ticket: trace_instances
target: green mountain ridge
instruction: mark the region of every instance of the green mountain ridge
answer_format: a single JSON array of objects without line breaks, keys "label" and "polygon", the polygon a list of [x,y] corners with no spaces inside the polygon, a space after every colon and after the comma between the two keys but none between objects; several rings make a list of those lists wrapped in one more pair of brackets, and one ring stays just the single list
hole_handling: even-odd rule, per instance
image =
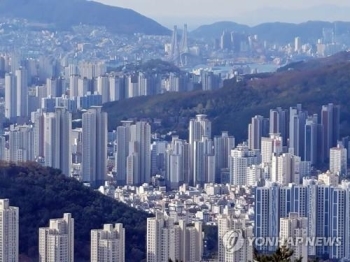
[{"label": "green mountain ridge", "polygon": [[121,120],[132,118],[139,119],[143,118],[151,120],[158,119],[162,120],[162,126],[153,125],[152,131],[158,132],[163,134],[170,131],[175,131],[184,139],[188,139],[188,120],[198,114],[207,114],[212,123],[212,135],[219,135],[223,131],[228,131],[235,136],[237,143],[247,139],[247,131],[248,125],[254,115],[269,116],[269,110],[276,107],[288,108],[300,103],[310,114],[319,113],[323,104],[333,103],[341,105],[341,135],[350,135],[350,106],[348,102],[350,95],[350,53],[343,52],[334,56],[323,59],[317,59],[292,64],[280,69],[279,72],[253,75],[246,75],[242,81],[237,82],[235,78],[225,81],[223,88],[212,91],[200,91],[184,93],[168,93],[160,95],[147,97],[140,97],[104,104],[104,110],[109,114],[109,129],[113,130],[119,125]]},{"label": "green mountain ridge", "polygon": [[38,261],[38,231],[39,227],[48,227],[50,219],[58,218],[62,217],[63,213],[71,213],[75,221],[75,261],[90,261],[90,229],[101,229],[104,223],[123,223],[126,233],[126,261],[142,261],[146,256],[146,221],[149,215],[145,213],[129,207],[110,198],[92,190],[84,186],[79,182],[74,179],[66,178],[59,170],[51,168],[45,168],[33,163],[29,163],[18,165],[0,163],[0,198],[8,198],[10,201],[10,205],[19,207],[19,229],[20,261]]},{"label": "green mountain ridge", "polygon": [[2,0],[0,3],[0,15],[8,17],[20,18],[47,24],[52,24],[59,29],[69,29],[75,25],[83,24],[99,26],[104,26],[112,32],[126,34],[142,33],[152,35],[165,35],[170,34],[170,30],[151,19],[144,16],[130,9],[109,6],[94,1],[78,0],[62,0],[58,1],[52,0],[16,0],[16,4],[13,4],[13,0]]}]

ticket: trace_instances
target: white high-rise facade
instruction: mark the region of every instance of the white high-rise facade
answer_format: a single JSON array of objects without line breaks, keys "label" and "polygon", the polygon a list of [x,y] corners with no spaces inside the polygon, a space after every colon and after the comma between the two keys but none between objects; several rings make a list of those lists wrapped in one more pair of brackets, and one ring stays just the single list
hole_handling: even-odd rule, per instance
[{"label": "white high-rise facade", "polygon": [[280,135],[274,134],[270,134],[270,138],[265,137],[261,138],[261,151],[262,163],[271,163],[273,154],[274,155],[278,155],[282,153],[283,149],[283,143],[282,138]]},{"label": "white high-rise facade", "polygon": [[[236,218],[233,214],[229,212],[229,214],[220,215],[218,218],[218,262],[234,262],[253,261],[253,246],[249,243],[248,238],[253,236],[253,229],[252,222],[244,218]],[[226,241],[232,240],[224,236],[230,233],[231,230],[239,230],[245,238],[241,248],[235,252],[232,252],[232,250],[228,250]]]},{"label": "white high-rise facade", "polygon": [[176,224],[173,218],[168,217],[162,213],[157,212],[155,218],[147,218],[147,262],[168,262],[170,258],[174,261],[179,260],[179,261],[194,262],[201,261],[203,253],[203,243],[202,222],[195,222],[193,226],[188,226],[184,220],[179,220],[178,224]]},{"label": "white high-rise facade", "polygon": [[[119,139],[117,139],[120,144],[117,148],[120,152],[120,159],[117,151],[117,171],[118,173],[118,164],[123,162],[123,159],[126,154],[126,143],[128,143],[128,154],[125,160],[126,162],[126,184],[133,185],[139,185],[145,183],[149,183],[151,178],[150,173],[151,175],[151,128],[148,123],[143,121],[139,121],[129,127],[125,127],[125,130],[121,128],[120,131],[120,135]],[[117,176],[123,180],[124,178],[124,166],[122,163],[120,176],[117,174]]]},{"label": "white high-rise facade", "polygon": [[215,183],[215,154],[213,141],[207,137],[202,136],[201,140],[194,141],[193,154],[193,176],[195,185],[199,184],[202,185],[207,182],[211,183]]},{"label": "white high-rise facade", "polygon": [[110,101],[109,84],[109,78],[106,76],[99,76],[97,79],[97,91],[101,96],[102,94],[102,103],[105,103]]},{"label": "white high-rise facade", "polygon": [[91,262],[125,262],[125,229],[123,228],[123,224],[118,223],[113,226],[112,224],[104,224],[103,229],[95,230],[91,230]]},{"label": "white high-rise facade", "polygon": [[189,134],[190,156],[190,180],[192,185],[196,185],[195,176],[194,163],[195,155],[195,151],[194,149],[196,140],[197,141],[202,141],[202,137],[211,138],[211,122],[208,120],[206,115],[202,114],[198,114],[195,119],[191,119],[189,123]]},{"label": "white high-rise facade", "polygon": [[229,136],[228,132],[222,132],[222,136],[215,136],[214,139],[215,158],[216,172],[216,181],[220,181],[219,180],[221,169],[225,168],[229,168],[229,158],[231,150],[235,148],[235,139],[233,136]]},{"label": "white high-rise facade", "polygon": [[0,199],[0,220],[1,218],[0,227],[0,261],[5,262],[18,262],[19,250],[19,207],[14,207],[9,205],[9,199]]},{"label": "white high-rise facade", "polygon": [[[296,213],[289,213],[289,216],[286,218],[280,218],[280,244],[284,244],[285,241],[287,247],[294,251],[293,254],[293,259],[302,259],[301,262],[308,262],[308,246],[304,243],[298,243],[295,241],[291,241],[291,238],[295,240],[298,238],[306,239],[308,235],[308,221],[307,217],[301,217]],[[289,243],[294,243],[294,245],[287,244]]]},{"label": "white high-rise facade", "polygon": [[254,150],[250,150],[247,145],[248,144],[239,144],[236,149],[231,150],[230,161],[230,183],[233,185],[246,185],[247,183],[247,168],[252,165],[256,165],[260,164],[261,160],[261,157],[259,153]]},{"label": "white high-rise facade", "polygon": [[45,165],[56,168],[61,169],[62,173],[66,175],[66,176],[70,176],[71,172],[71,132],[72,118],[71,113],[64,108],[60,107],[55,108],[55,113],[44,113],[44,149]]},{"label": "white high-rise facade", "polygon": [[300,171],[300,165],[301,161],[300,157],[293,155],[289,153],[284,153],[286,154],[279,155],[275,155],[272,157],[271,172],[271,181],[280,183],[283,185],[285,185],[289,183],[294,183],[298,184],[301,182]]},{"label": "white high-rise facade", "polygon": [[88,111],[83,114],[82,119],[82,178],[84,182],[88,182],[94,187],[98,187],[104,184],[105,179],[107,174],[107,113],[102,112],[102,107],[98,106],[92,106]]},{"label": "white high-rise facade", "polygon": [[16,81],[16,87],[17,91],[16,92],[17,98],[16,102],[17,107],[16,111],[18,117],[28,117],[28,80],[27,71],[25,68],[21,68],[15,71]]},{"label": "white high-rise facade", "polygon": [[5,77],[5,117],[11,119],[13,119],[17,117],[17,90],[16,79],[15,75],[11,74],[6,74]]},{"label": "white high-rise facade", "polygon": [[55,262],[59,261],[64,262],[74,262],[74,220],[70,213],[64,213],[63,218],[55,219],[50,219],[49,227],[43,228],[39,228],[39,262]]},{"label": "white high-rise facade", "polygon": [[330,149],[330,164],[329,169],[332,173],[337,174],[342,176],[346,176],[347,174],[347,150],[341,143],[337,145],[339,146]]},{"label": "white high-rise facade", "polygon": [[132,123],[132,121],[122,121],[122,126],[118,126],[116,132],[117,132],[116,143],[115,164],[115,170],[117,174],[116,176],[118,185],[125,185],[126,183],[127,161],[126,161],[129,154],[130,133],[130,127]]},{"label": "white high-rise facade", "polygon": [[10,155],[9,161],[16,163],[30,161],[34,161],[34,143],[33,128],[30,126],[11,126],[9,134],[9,157]]}]

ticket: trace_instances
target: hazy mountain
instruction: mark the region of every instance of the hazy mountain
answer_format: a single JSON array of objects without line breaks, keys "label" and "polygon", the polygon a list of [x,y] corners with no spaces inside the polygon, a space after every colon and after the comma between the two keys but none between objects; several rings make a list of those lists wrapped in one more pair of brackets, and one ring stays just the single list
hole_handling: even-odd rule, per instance
[{"label": "hazy mountain", "polygon": [[153,20],[142,15],[132,10],[123,8],[108,6],[93,1],[79,0],[16,0],[14,5],[14,0],[2,0],[0,3],[0,15],[10,17],[22,18],[46,24],[52,24],[59,28],[68,29],[73,25],[77,25],[81,23],[90,25],[105,26],[112,32],[130,34],[136,33],[155,34],[159,35],[170,34],[169,30]]},{"label": "hazy mountain", "polygon": [[294,38],[298,36],[302,38],[302,41],[313,42],[322,37],[323,28],[335,29],[337,35],[341,35],[349,32],[350,26],[350,22],[336,22],[312,21],[298,24],[277,22],[265,23],[256,26],[250,27],[246,25],[239,24],[232,22],[220,22],[209,25],[204,25],[191,32],[191,36],[199,38],[219,38],[224,30],[233,31],[254,35],[258,35],[260,39],[275,43],[288,43],[292,42]]},{"label": "hazy mountain", "polygon": [[341,105],[341,134],[350,134],[350,109],[348,101],[350,96],[349,84],[350,80],[350,53],[342,52],[332,57],[301,62],[292,64],[283,68],[279,72],[254,75],[247,75],[243,81],[239,82],[234,79],[225,81],[223,88],[212,91],[202,91],[183,93],[167,93],[162,95],[134,98],[105,104],[104,108],[108,113],[111,130],[115,128],[115,124],[124,119],[133,118],[161,119],[162,123],[161,127],[154,125],[152,130],[163,133],[176,130],[182,138],[188,138],[188,120],[198,114],[206,114],[213,122],[213,135],[218,135],[224,130],[228,131],[240,141],[247,138],[247,131],[248,123],[255,114],[263,115],[267,117],[271,108],[280,107],[288,108],[299,103],[303,104],[310,114],[319,112],[323,104],[333,103]]}]

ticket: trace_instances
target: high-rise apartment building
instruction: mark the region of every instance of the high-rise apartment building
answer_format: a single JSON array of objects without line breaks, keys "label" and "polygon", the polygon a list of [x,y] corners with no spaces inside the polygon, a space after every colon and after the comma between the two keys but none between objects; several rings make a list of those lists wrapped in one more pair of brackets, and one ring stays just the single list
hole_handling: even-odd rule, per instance
[{"label": "high-rise apartment building", "polygon": [[10,155],[9,161],[16,163],[31,161],[34,161],[34,141],[33,130],[32,126],[11,126],[9,133],[9,157]]},{"label": "high-rise apartment building", "polygon": [[179,261],[194,262],[201,261],[203,253],[203,241],[202,222],[196,222],[192,225],[188,225],[184,220],[179,220],[179,222],[175,223],[173,218],[167,216],[162,213],[158,212],[155,217],[147,219],[147,262],[168,262],[170,258],[174,261],[179,260]]},{"label": "high-rise apartment building", "polygon": [[14,207],[9,205],[9,199],[0,199],[0,217],[1,221],[0,226],[0,261],[5,262],[18,262],[19,257],[19,207]]},{"label": "high-rise apartment building", "polygon": [[299,156],[303,159],[304,159],[304,155],[305,135],[305,125],[308,114],[306,111],[302,110],[302,106],[303,105],[299,104],[295,107],[291,107],[290,109],[289,126],[289,153]]},{"label": "high-rise apartment building", "polygon": [[129,145],[131,137],[130,138],[131,134],[130,127],[132,125],[132,121],[122,121],[122,126],[118,126],[116,132],[116,148],[115,159],[116,173],[117,181],[118,185],[125,185],[127,180],[126,173],[127,175],[127,162],[126,160],[129,154]]},{"label": "high-rise apartment building", "polygon": [[198,140],[194,142],[193,153],[193,172],[194,184],[198,184],[202,185],[207,182],[211,183],[215,182],[215,156],[214,145],[212,140],[208,138],[203,136],[199,142]]},{"label": "high-rise apartment building", "polygon": [[[250,221],[244,218],[237,218],[231,213],[227,214],[223,214],[218,217],[218,262],[232,262],[253,261],[253,245],[250,244],[248,238],[253,238],[253,221]],[[241,232],[242,239],[236,241],[243,241],[243,243],[236,243],[243,246],[239,250],[235,251],[228,249],[228,245],[233,244],[227,241],[234,241],[226,236],[233,230],[237,230],[237,232]]]},{"label": "high-rise apartment building", "polygon": [[17,89],[16,78],[14,74],[10,73],[5,75],[5,117],[11,119],[16,119],[17,115]]},{"label": "high-rise apartment building", "polygon": [[107,113],[102,112],[102,106],[93,106],[86,112],[82,116],[82,180],[91,184],[91,186],[96,187],[103,185],[107,174]]},{"label": "high-rise apartment building", "polygon": [[[331,243],[317,246],[313,245],[308,245],[308,255],[320,257],[326,254],[332,259],[338,259],[350,256],[348,240],[350,233],[348,228],[347,207],[350,202],[348,197],[350,190],[350,185],[349,181],[342,181],[340,185],[326,184],[313,178],[304,178],[301,185],[291,183],[283,186],[276,183],[266,183],[266,185],[255,189],[255,209],[254,214],[255,218],[254,225],[254,237],[278,237],[280,230],[280,219],[288,217],[290,212],[297,213],[299,217],[307,217],[307,236],[311,238],[335,238],[337,237],[343,240],[340,244],[335,245]],[[260,250],[265,250],[274,251],[278,246],[256,246]]]},{"label": "high-rise apartment building", "polygon": [[286,154],[279,155],[275,155],[272,157],[271,170],[271,181],[281,183],[279,184],[285,185],[289,183],[294,183],[298,184],[301,182],[300,171],[300,164],[301,160],[300,157],[293,155],[289,153],[284,153]]},{"label": "high-rise apartment building", "polygon": [[130,132],[129,153],[126,159],[126,183],[130,185],[139,185],[145,183],[149,183],[151,178],[150,174],[151,170],[151,152],[150,148],[151,140],[151,128],[148,122],[140,121],[130,126]]},{"label": "high-rise apartment building", "polygon": [[16,103],[17,107],[16,111],[17,113],[17,117],[21,117],[19,118],[24,119],[29,116],[28,115],[28,80],[27,71],[26,69],[21,67],[21,68],[15,71],[16,83],[16,92],[17,98]]},{"label": "high-rise apartment building", "polygon": [[252,150],[260,150],[261,144],[261,138],[264,137],[268,136],[269,128],[269,123],[268,119],[267,119],[262,116],[254,116],[251,121],[251,122],[248,126],[248,147]]},{"label": "high-rise apartment building", "polygon": [[62,173],[67,176],[71,176],[71,134],[72,116],[70,112],[66,109],[62,107],[56,107],[55,113],[44,113],[44,151],[45,165],[56,168],[61,169]]},{"label": "high-rise apartment building", "polygon": [[247,168],[252,165],[256,165],[261,163],[261,158],[260,153],[254,150],[249,149],[247,145],[245,144],[239,144],[235,149],[231,150],[230,161],[230,183],[233,185],[246,185],[247,183]]},{"label": "high-rise apartment building", "polygon": [[118,223],[113,226],[112,224],[105,224],[102,229],[91,230],[91,262],[125,262],[125,229],[123,228],[123,224]]},{"label": "high-rise apartment building", "polygon": [[215,159],[216,171],[215,169],[216,176],[215,180],[219,183],[220,174],[222,169],[227,168],[229,168],[229,158],[231,150],[235,148],[235,139],[233,136],[229,136],[228,132],[224,131],[221,136],[215,136],[214,139]]},{"label": "high-rise apartment building", "polygon": [[74,262],[74,220],[70,213],[64,213],[63,218],[55,219],[50,219],[49,227],[43,228],[39,228],[39,262],[55,262],[59,261],[64,262]]},{"label": "high-rise apartment building", "polygon": [[330,148],[338,146],[337,145],[337,143],[339,139],[340,117],[340,106],[335,105],[331,104],[326,105],[322,106],[321,115],[321,124],[323,128],[323,150],[324,160],[329,160]]},{"label": "high-rise apartment building", "polygon": [[283,144],[282,137],[278,134],[270,134],[270,137],[262,137],[261,140],[261,151],[262,163],[271,163],[273,154],[274,155],[280,155],[283,151]]},{"label": "high-rise apartment building", "polygon": [[330,149],[330,163],[329,168],[330,172],[336,174],[340,176],[346,176],[347,174],[347,149],[343,146],[341,142],[339,142],[337,147],[334,147]]},{"label": "high-rise apartment building", "polygon": [[[296,260],[301,258],[301,262],[308,262],[308,248],[306,243],[301,243],[296,241],[296,239],[307,239],[308,233],[308,221],[307,217],[301,217],[296,213],[289,213],[289,216],[286,218],[280,218],[280,235],[279,233],[280,240],[280,244],[284,245],[285,244],[289,249],[293,250],[292,258]],[[291,241],[292,238],[295,241]]]}]

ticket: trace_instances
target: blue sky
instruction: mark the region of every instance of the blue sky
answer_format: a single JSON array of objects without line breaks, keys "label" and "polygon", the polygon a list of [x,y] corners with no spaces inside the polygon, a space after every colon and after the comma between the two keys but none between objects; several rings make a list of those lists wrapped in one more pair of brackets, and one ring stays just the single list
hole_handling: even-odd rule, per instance
[{"label": "blue sky", "polygon": [[[347,19],[347,12],[341,12],[334,10],[336,12],[328,12],[324,5],[328,5],[337,6],[341,10],[350,5],[350,0],[283,0],[247,0],[243,1],[231,0],[96,0],[102,3],[128,8],[130,8],[140,13],[150,17],[167,26],[177,21],[183,21],[201,24],[206,23],[211,23],[216,21],[229,20],[250,24],[256,24],[260,22],[266,22],[266,20],[286,20],[286,22],[298,22],[307,18],[302,16],[309,16],[310,20],[322,19],[323,20],[343,20]],[[300,9],[304,12],[297,16]]]}]

